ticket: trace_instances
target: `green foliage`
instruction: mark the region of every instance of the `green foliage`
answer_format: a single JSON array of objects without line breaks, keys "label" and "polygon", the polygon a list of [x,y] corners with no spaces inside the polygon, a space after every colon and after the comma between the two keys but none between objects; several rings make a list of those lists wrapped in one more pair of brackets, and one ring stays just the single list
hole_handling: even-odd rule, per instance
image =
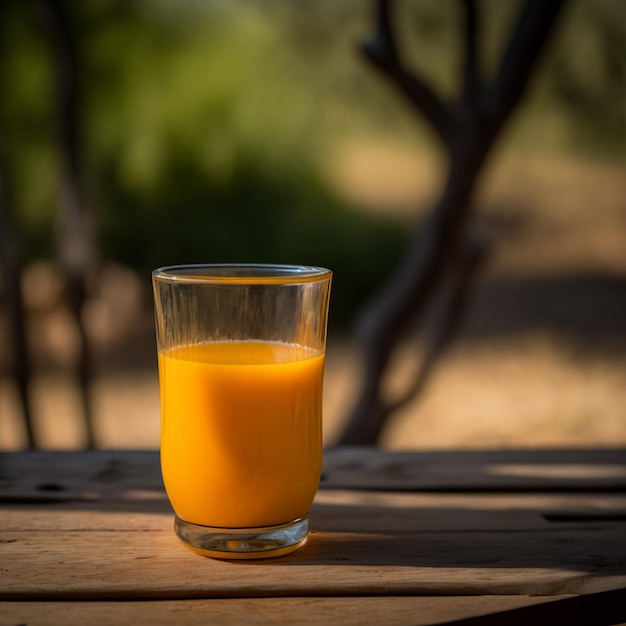
[{"label": "green foliage", "polygon": [[57,155],[54,144],[54,110],[49,104],[52,100],[54,75],[46,44],[21,12],[5,11],[0,18],[0,83],[4,88],[0,103],[0,156],[6,171],[8,191],[19,212],[20,225],[32,251],[40,249],[43,256],[52,250],[45,233],[51,229],[56,200],[52,193],[58,173]]},{"label": "green foliage", "polygon": [[571,122],[578,130],[571,139],[578,148],[598,154],[608,154],[623,156],[626,139],[626,3],[619,0],[597,0],[573,4],[567,24],[570,46],[562,38],[551,59],[550,75],[554,77],[552,93],[559,105],[566,111]]},{"label": "green foliage", "polygon": [[[92,0],[86,3],[64,2],[79,52],[82,105],[83,181],[91,207],[96,211],[102,256],[132,265],[144,274],[158,265],[183,262],[238,261],[297,262],[329,265],[335,272],[334,313],[341,322],[384,279],[400,256],[408,237],[399,224],[372,217],[340,202],[327,189],[318,174],[328,143],[349,134],[382,134],[428,146],[428,129],[356,52],[359,43],[371,30],[370,5],[363,0],[319,0],[305,5],[284,0],[193,1],[189,0]],[[580,0],[566,15],[521,118],[508,141],[538,149],[547,137],[556,137],[559,146],[622,156],[626,138],[625,117],[626,65],[623,46],[626,18],[622,0]],[[48,41],[31,3],[4,3],[0,25],[0,81],[4,88],[0,104],[0,153],[7,167],[26,259],[53,255],[52,233],[57,202],[60,159],[56,140],[55,69]],[[398,2],[402,56],[446,98],[454,97],[459,84],[460,51],[458,2],[436,0]],[[485,0],[479,4],[485,19],[481,52],[486,78],[492,74],[519,4]]]},{"label": "green foliage", "polygon": [[[386,277],[408,239],[398,224],[362,215],[339,202],[325,187],[318,176],[321,132],[302,60],[287,54],[273,17],[258,4],[246,2],[196,4],[103,2],[65,3],[79,53],[82,103],[83,169],[88,201],[96,212],[101,256],[128,264],[147,276],[152,268],[169,263],[233,261],[326,264],[336,272],[332,319],[345,324],[357,305]],[[8,54],[0,63],[4,83],[14,86],[0,111],[3,154],[7,154],[26,259],[53,255],[53,231],[60,163],[55,134],[55,69],[46,39],[35,16],[16,3],[8,13],[1,40]]]}]

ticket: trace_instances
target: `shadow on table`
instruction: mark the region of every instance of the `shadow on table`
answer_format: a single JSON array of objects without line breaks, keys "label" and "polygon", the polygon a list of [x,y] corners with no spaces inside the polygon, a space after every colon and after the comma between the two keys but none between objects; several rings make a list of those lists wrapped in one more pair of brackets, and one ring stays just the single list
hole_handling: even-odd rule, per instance
[{"label": "shadow on table", "polygon": [[[306,550],[294,557],[293,564],[311,563],[368,566],[400,566],[424,568],[436,568],[561,569],[612,576],[626,576],[626,521],[548,522],[543,526],[525,527],[522,523],[517,528],[499,523],[502,511],[474,510],[469,512],[465,509],[424,509],[423,514],[429,518],[441,520],[438,526],[434,524],[431,528],[390,530],[371,528],[364,532],[350,532],[345,522],[337,525],[322,520],[325,516],[324,507],[318,507],[312,520],[312,533]],[[371,514],[371,507],[358,507],[343,508],[342,514],[354,520]],[[475,527],[470,521],[467,528],[446,526],[442,521],[448,519],[482,520],[482,528]],[[528,515],[527,510],[507,509],[505,516]],[[415,516],[415,512],[397,508],[393,513],[398,516]]]},{"label": "shadow on table", "polygon": [[[591,462],[599,455],[577,450],[560,456],[561,465],[546,463],[552,456],[546,452],[449,455],[447,464],[441,464],[441,455],[414,455],[404,460],[401,454],[375,454],[372,462],[359,450],[330,456],[325,483],[335,488],[321,489],[311,512],[311,535],[307,546],[290,556],[266,564],[286,566],[316,564],[350,566],[389,566],[405,568],[494,568],[501,577],[504,570],[551,569],[607,577],[626,576],[626,499],[615,491],[625,479],[617,470],[623,470],[623,450],[603,451],[600,464]],[[26,453],[0,457],[0,506],[31,510],[34,516],[49,511],[115,511],[164,515],[164,527],[170,532],[172,511],[164,491],[158,465],[158,456],[155,452],[129,453],[102,452],[98,453]],[[520,486],[509,476],[511,468],[527,471],[528,467],[553,469],[583,467],[592,480],[594,467],[612,475],[597,478],[596,487],[609,486],[611,493],[552,491],[557,485],[563,490],[568,475],[524,477],[524,484],[533,491],[504,493],[505,487]],[[503,474],[495,492],[450,491],[450,476],[437,476],[434,468],[457,465],[451,476],[468,475],[476,485],[495,467]],[[384,476],[386,484],[404,485],[404,491],[388,492],[367,490],[366,484],[375,489],[375,476]],[[415,476],[434,476],[432,484],[417,484]],[[572,484],[581,485],[580,477],[572,477]],[[545,483],[547,492],[538,488]]]},{"label": "shadow on table", "polygon": [[528,626],[532,624],[566,624],[570,626],[610,626],[623,623],[626,619],[626,589],[620,589],[556,600],[549,602],[500,612],[493,614],[473,617],[445,622],[438,622],[439,626]]}]

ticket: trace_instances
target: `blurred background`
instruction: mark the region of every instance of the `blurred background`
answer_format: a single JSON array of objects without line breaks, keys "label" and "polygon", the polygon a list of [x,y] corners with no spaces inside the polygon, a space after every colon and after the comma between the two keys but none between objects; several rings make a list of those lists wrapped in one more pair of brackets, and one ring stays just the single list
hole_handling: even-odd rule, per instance
[{"label": "blurred background", "polygon": [[[285,0],[94,0],[61,3],[75,52],[77,106],[74,136],[80,197],[89,218],[85,301],[79,310],[92,351],[91,401],[96,446],[112,448],[157,448],[159,435],[159,399],[150,280],[150,270],[166,264],[202,262],[260,262],[322,264],[334,270],[325,390],[325,439],[330,445],[340,433],[357,391],[361,361],[351,333],[356,314],[400,263],[414,231],[441,194],[446,158],[427,123],[359,56],[358,45],[372,30],[372,4],[364,0],[297,2]],[[440,449],[626,446],[626,4],[621,0],[578,0],[568,4],[533,77],[529,91],[504,130],[480,178],[472,219],[490,243],[490,256],[479,277],[461,331],[439,361],[423,392],[389,419],[379,443],[386,448]],[[86,435],[76,370],[82,348],[61,266],[59,206],[64,192],[63,140],[59,138],[59,64],[44,2],[4,2],[0,14],[0,153],[5,214],[3,247],[14,247],[22,264],[23,316],[32,375],[29,386],[34,423],[41,448],[84,447]],[[407,63],[447,99],[458,90],[460,44],[457,1],[407,0],[398,3],[398,27]],[[27,442],[19,396],[12,370],[9,280],[5,271],[0,286],[0,450],[21,449]],[[520,3],[485,0],[478,3],[484,20],[480,41],[483,66],[492,71]],[[411,377],[420,355],[408,348],[397,356],[391,387]]]}]

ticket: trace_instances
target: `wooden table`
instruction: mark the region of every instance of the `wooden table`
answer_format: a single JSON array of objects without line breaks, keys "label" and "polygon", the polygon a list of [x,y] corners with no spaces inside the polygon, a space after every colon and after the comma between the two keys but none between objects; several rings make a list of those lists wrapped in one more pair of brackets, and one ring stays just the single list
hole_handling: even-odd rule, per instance
[{"label": "wooden table", "polygon": [[172,513],[163,490],[157,452],[29,452],[0,454],[0,626],[23,624],[277,624],[552,624],[612,624],[626,621],[626,452],[621,450],[435,453],[386,453],[367,448],[345,448],[326,452],[323,481],[311,513],[312,534],[306,546],[289,556],[252,562],[218,561],[197,556],[179,543],[172,530]]}]

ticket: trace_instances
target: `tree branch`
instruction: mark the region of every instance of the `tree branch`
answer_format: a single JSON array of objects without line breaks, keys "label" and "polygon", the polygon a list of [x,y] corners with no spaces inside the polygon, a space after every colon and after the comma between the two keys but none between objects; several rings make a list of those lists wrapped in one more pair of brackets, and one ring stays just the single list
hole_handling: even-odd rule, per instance
[{"label": "tree branch", "polygon": [[[465,57],[461,95],[455,109],[445,107],[426,85],[407,73],[399,60],[390,24],[389,3],[379,0],[378,37],[369,48],[370,56],[395,86],[407,95],[432,124],[445,142],[450,157],[448,176],[442,195],[426,223],[417,233],[405,259],[388,282],[361,314],[356,331],[363,353],[365,368],[359,397],[339,440],[340,444],[376,444],[387,414],[395,407],[386,405],[381,398],[380,382],[396,345],[419,320],[429,305],[438,283],[458,254],[463,242],[474,189],[479,175],[499,132],[521,98],[537,59],[547,40],[564,0],[527,0],[502,60],[496,78],[486,87],[481,86],[478,68],[478,17],[475,0],[465,0]],[[469,284],[461,271],[456,296],[450,299],[444,328],[431,346],[416,384],[416,390],[431,368],[437,355],[458,325],[457,310]]]},{"label": "tree branch", "polygon": [[409,73],[402,63],[397,47],[395,34],[392,27],[391,10],[391,0],[377,0],[376,26],[374,35],[363,43],[361,49],[365,56],[426,118],[431,124],[444,144],[449,145],[451,128],[449,111],[432,89],[421,79]]},{"label": "tree branch", "polygon": [[477,13],[476,0],[463,0],[462,2],[464,17],[463,41],[464,57],[462,79],[462,88],[461,97],[462,101],[472,104],[476,102],[479,95],[480,83],[480,75],[478,45],[479,36],[478,27],[479,26]]},{"label": "tree branch", "polygon": [[503,55],[494,79],[485,91],[483,101],[483,108],[497,130],[504,123],[525,92],[530,77],[537,64],[538,59],[546,45],[566,0],[527,0],[521,11]]},{"label": "tree branch", "polygon": [[391,414],[412,400],[422,389],[441,354],[451,342],[461,324],[467,309],[474,280],[487,256],[488,248],[487,242],[481,238],[467,236],[461,249],[461,253],[455,263],[443,299],[441,319],[427,347],[419,372],[416,376],[413,383],[402,396],[386,407],[387,414]]},{"label": "tree branch", "polygon": [[88,446],[92,448],[95,444],[95,435],[90,394],[90,384],[92,375],[91,346],[83,319],[83,308],[87,298],[87,272],[93,263],[95,246],[92,221],[84,199],[81,184],[81,159],[79,61],[76,42],[61,0],[37,0],[40,10],[49,34],[57,73],[57,115],[59,127],[59,141],[63,163],[60,210],[57,228],[57,245],[65,276],[69,302],[80,337],[80,352],[77,373],[81,394]]},{"label": "tree branch", "polygon": [[356,334],[363,353],[364,371],[360,395],[338,443],[342,445],[371,445],[377,441],[388,411],[381,399],[380,381],[395,347],[406,333],[408,326],[418,324],[451,260],[455,258],[464,232],[472,192],[487,151],[487,145],[479,143],[453,154],[445,189],[435,209],[414,240],[403,263],[399,265],[394,275],[362,312],[357,322]]},{"label": "tree branch", "polygon": [[19,394],[26,431],[28,446],[32,448],[37,447],[37,437],[34,425],[29,389],[31,374],[31,367],[26,338],[24,305],[21,287],[22,266],[18,246],[18,238],[12,215],[10,194],[5,165],[0,154],[0,269],[2,273],[2,283],[3,291],[0,295],[6,300],[8,343],[11,347],[11,368]]}]

